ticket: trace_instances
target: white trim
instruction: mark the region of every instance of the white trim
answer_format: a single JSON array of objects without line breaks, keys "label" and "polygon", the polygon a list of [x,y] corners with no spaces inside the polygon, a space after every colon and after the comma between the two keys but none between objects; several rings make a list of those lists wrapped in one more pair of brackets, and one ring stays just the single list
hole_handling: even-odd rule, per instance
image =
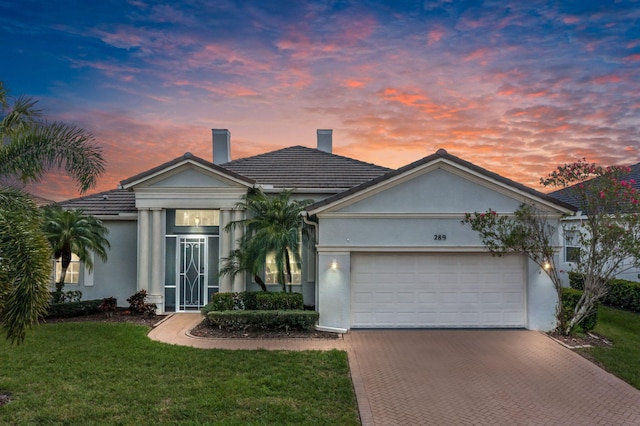
[{"label": "white trim", "polygon": [[344,334],[349,330],[345,328],[328,327],[315,325],[315,329],[318,331],[322,331],[327,332]]},{"label": "white trim", "polygon": [[309,215],[317,215],[331,213],[388,189],[438,169],[443,169],[465,179],[478,184],[513,199],[519,199],[523,202],[529,201],[534,203],[539,206],[544,206],[553,211],[565,214],[569,214],[573,213],[572,211],[512,186],[486,176],[444,158],[438,158],[430,162],[422,165],[368,187],[328,204],[308,212]]},{"label": "white trim", "polygon": [[245,187],[252,187],[251,183],[241,180],[215,169],[206,166],[191,159],[185,159],[175,164],[170,165],[163,169],[159,170],[152,174],[141,178],[135,181],[122,185],[121,184],[122,189],[128,189],[147,182],[148,186],[162,179],[156,179],[162,177],[169,177],[180,172],[179,168],[194,168],[206,171],[229,182],[235,183]]},{"label": "white trim", "polygon": [[362,245],[343,246],[335,245],[317,245],[316,249],[318,253],[327,254],[345,254],[351,252],[441,252],[459,252],[463,253],[470,252],[490,252],[483,246],[444,246],[440,245],[436,246],[384,246]]},{"label": "white trim", "polygon": [[[403,219],[464,219],[465,213],[405,213],[365,212],[328,212],[318,214],[319,219]],[[515,217],[515,214],[511,212],[496,212],[500,216]],[[546,217],[553,219],[558,219],[563,216],[559,214],[550,214]]]}]

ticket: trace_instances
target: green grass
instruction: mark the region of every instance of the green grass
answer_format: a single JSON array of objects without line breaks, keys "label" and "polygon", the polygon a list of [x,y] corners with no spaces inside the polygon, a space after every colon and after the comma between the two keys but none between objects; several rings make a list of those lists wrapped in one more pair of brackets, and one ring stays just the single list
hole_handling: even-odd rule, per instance
[{"label": "green grass", "polygon": [[601,305],[598,312],[598,324],[593,332],[608,338],[613,342],[613,347],[597,347],[581,350],[585,355],[599,363],[608,371],[640,390],[640,314],[616,309]]},{"label": "green grass", "polygon": [[341,351],[318,352],[205,350],[164,344],[147,339],[145,327],[123,323],[110,324],[92,323],[61,323],[41,325],[30,331],[24,344],[16,347],[0,340],[0,392],[12,392],[12,401],[0,408],[0,424],[120,424],[181,424],[260,425],[283,424],[359,425],[355,396],[350,379],[346,353]]}]

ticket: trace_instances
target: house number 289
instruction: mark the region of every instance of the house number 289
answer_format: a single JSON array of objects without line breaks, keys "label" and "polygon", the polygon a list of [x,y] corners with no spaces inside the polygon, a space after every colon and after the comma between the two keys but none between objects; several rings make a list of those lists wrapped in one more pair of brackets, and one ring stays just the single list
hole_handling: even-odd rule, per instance
[{"label": "house number 289", "polygon": [[434,234],[434,240],[437,241],[443,241],[447,239],[447,238],[446,234]]}]

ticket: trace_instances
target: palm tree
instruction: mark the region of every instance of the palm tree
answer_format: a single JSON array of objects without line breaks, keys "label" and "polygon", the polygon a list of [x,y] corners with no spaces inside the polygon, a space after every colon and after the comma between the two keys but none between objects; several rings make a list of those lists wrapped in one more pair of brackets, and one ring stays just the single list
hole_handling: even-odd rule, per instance
[{"label": "palm tree", "polygon": [[81,262],[86,266],[88,271],[92,270],[94,265],[91,253],[95,254],[103,261],[107,261],[107,249],[111,247],[106,237],[109,232],[101,220],[89,215],[85,215],[82,210],[65,210],[58,205],[44,207],[45,215],[44,232],[53,250],[55,259],[61,259],[61,273],[59,279],[56,283],[56,297],[60,297],[65,282],[66,274],[72,258],[72,254],[76,254]]},{"label": "palm tree", "polygon": [[2,82],[0,82],[0,243],[0,319],[10,341],[20,343],[24,340],[26,329],[46,312],[49,297],[48,288],[51,271],[50,252],[42,227],[42,215],[28,196],[20,189],[21,185],[40,181],[46,172],[52,168],[62,168],[77,184],[81,192],[95,186],[96,180],[104,171],[104,162],[101,151],[90,134],[82,129],[59,122],[49,122],[41,119],[42,112],[35,108],[37,101],[25,96],[14,98],[9,95]]},{"label": "palm tree", "polygon": [[50,296],[48,287],[51,270],[51,249],[41,229],[42,218],[40,210],[28,195],[16,189],[2,188],[0,192],[0,322],[4,325],[9,341],[21,343],[24,339],[27,327],[46,314]]},{"label": "palm tree", "polygon": [[239,249],[246,262],[238,264],[246,266],[245,270],[255,274],[258,269],[257,265],[262,265],[269,254],[274,254],[277,271],[277,278],[284,292],[288,283],[291,292],[292,273],[291,268],[292,260],[298,264],[300,263],[300,240],[299,236],[301,229],[306,238],[302,213],[307,205],[314,200],[291,200],[292,190],[284,190],[275,196],[267,196],[258,188],[249,188],[244,201],[237,204],[236,208],[245,210],[247,214],[247,219],[231,222],[225,227],[227,231],[237,226],[244,226],[244,233],[239,243]]}]

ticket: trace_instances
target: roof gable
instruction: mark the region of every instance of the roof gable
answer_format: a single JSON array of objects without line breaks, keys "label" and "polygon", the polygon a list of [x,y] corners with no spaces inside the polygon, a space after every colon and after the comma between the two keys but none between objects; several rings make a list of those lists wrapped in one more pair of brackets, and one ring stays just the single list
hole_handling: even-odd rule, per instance
[{"label": "roof gable", "polygon": [[495,210],[505,209],[512,211],[524,202],[532,202],[547,210],[565,214],[573,210],[570,206],[546,195],[454,156],[441,149],[434,154],[346,191],[313,204],[306,209],[311,214],[334,212],[362,212],[374,210],[399,213],[423,212],[421,213],[481,211],[491,208]]},{"label": "roof gable", "polygon": [[195,156],[190,153],[185,153],[184,155],[154,168],[122,181],[120,186],[125,189],[140,187],[162,187],[166,188],[195,187],[219,187],[242,186],[250,186],[255,183],[252,179],[242,176]]}]

